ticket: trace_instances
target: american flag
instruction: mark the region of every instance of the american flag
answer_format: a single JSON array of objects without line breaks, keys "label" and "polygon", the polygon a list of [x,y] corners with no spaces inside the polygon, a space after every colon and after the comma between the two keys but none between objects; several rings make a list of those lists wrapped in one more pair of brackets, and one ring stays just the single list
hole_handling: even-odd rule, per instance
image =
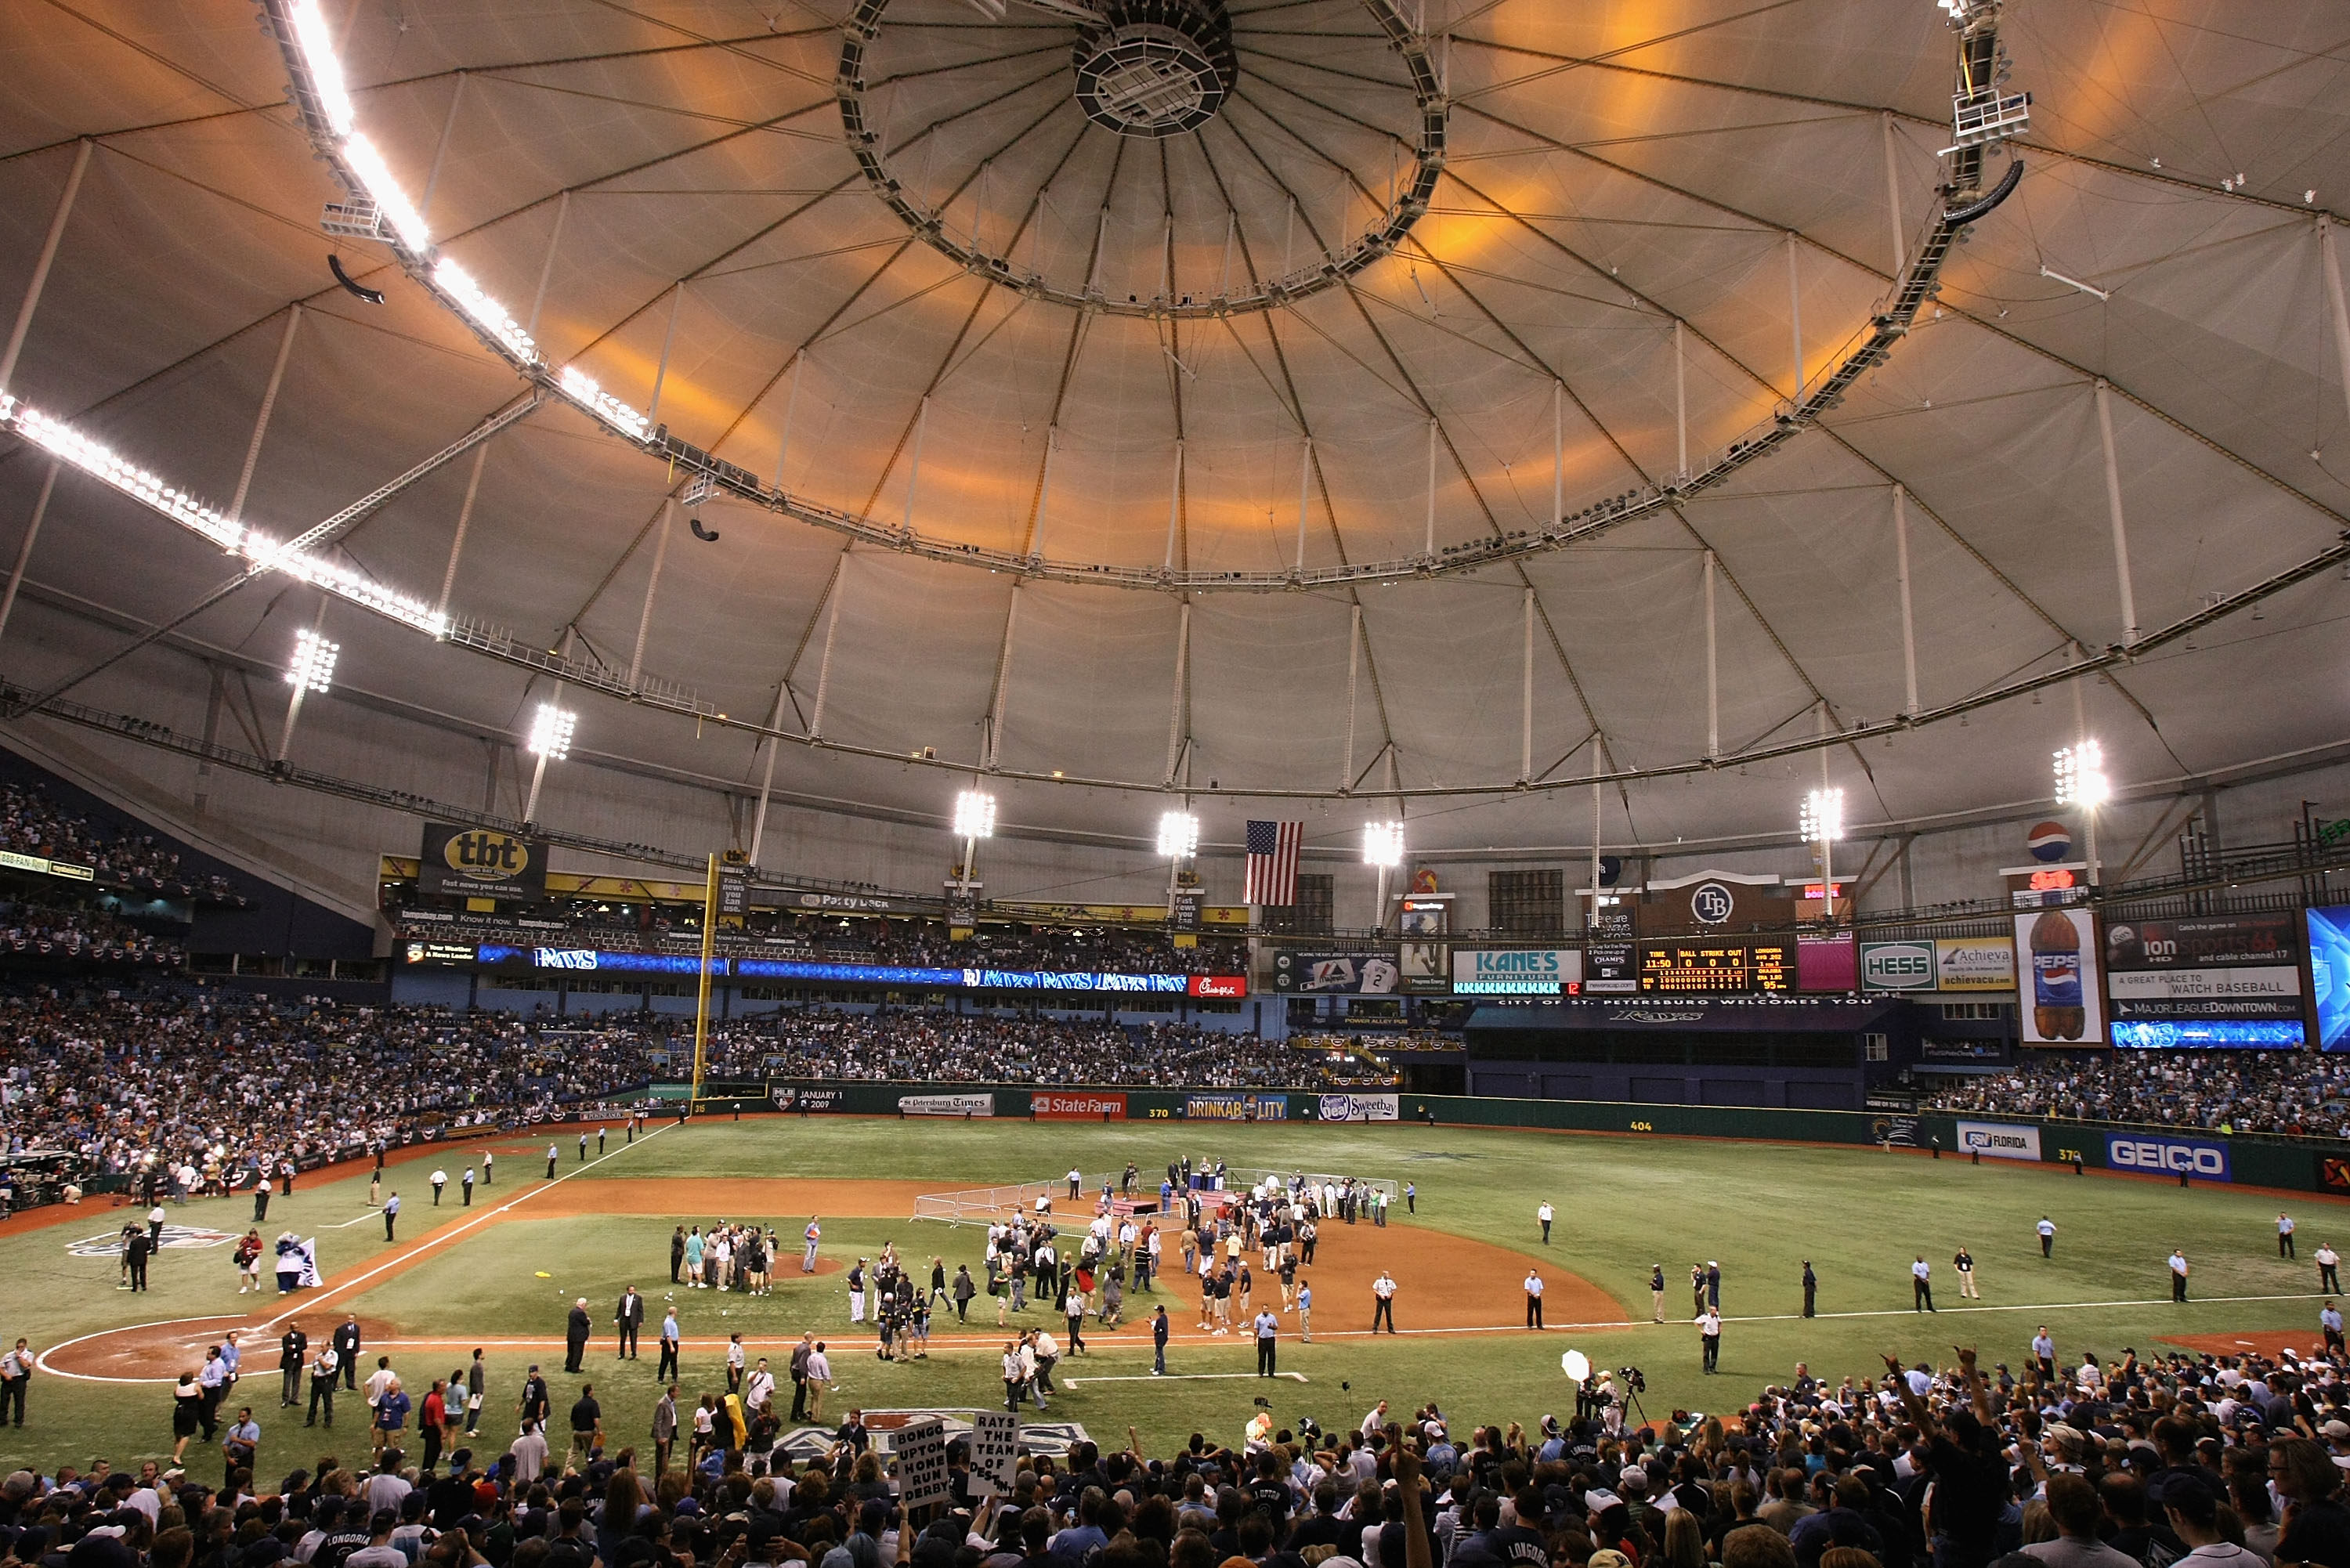
[{"label": "american flag", "polygon": [[1299,860],[1302,845],[1303,823],[1250,820],[1246,827],[1247,853],[1244,903],[1260,906],[1286,907],[1295,904]]}]

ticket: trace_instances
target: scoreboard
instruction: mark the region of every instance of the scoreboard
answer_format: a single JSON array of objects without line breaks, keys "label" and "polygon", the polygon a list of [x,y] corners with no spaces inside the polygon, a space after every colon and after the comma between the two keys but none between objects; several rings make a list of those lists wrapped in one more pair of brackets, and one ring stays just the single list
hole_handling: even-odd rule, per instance
[{"label": "scoreboard", "polygon": [[1785,940],[1726,938],[1700,939],[1642,944],[1640,950],[1639,989],[1642,993],[1679,994],[1790,994],[1797,988],[1793,942]]}]

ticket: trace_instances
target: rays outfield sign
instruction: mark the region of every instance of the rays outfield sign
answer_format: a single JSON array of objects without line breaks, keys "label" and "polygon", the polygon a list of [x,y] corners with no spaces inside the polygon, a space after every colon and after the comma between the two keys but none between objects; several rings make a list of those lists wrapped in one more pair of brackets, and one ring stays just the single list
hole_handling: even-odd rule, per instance
[{"label": "rays outfield sign", "polygon": [[547,843],[492,829],[429,823],[423,829],[417,885],[419,893],[529,903],[542,902],[546,896]]}]

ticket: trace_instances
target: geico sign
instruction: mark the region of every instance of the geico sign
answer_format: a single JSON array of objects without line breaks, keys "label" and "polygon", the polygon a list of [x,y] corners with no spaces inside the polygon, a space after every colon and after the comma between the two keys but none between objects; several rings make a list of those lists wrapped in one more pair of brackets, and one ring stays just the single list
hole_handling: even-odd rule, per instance
[{"label": "geico sign", "polygon": [[2111,1167],[2175,1174],[2181,1172],[2210,1179],[2229,1179],[2227,1150],[2216,1145],[2116,1137],[2108,1139],[2107,1158]]}]

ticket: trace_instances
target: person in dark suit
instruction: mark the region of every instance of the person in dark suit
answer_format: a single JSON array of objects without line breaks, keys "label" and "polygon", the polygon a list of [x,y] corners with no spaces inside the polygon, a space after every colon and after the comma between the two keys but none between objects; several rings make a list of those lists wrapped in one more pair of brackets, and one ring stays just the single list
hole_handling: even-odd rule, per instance
[{"label": "person in dark suit", "polygon": [[147,1272],[149,1260],[153,1244],[147,1231],[133,1230],[124,1242],[124,1259],[129,1289],[134,1292],[145,1292],[148,1288]]},{"label": "person in dark suit", "polygon": [[615,1320],[619,1330],[618,1358],[636,1360],[639,1335],[644,1318],[645,1309],[643,1298],[631,1284],[619,1300]]},{"label": "person in dark suit", "polygon": [[1817,1285],[1817,1278],[1810,1261],[1806,1259],[1804,1262],[1802,1281],[1804,1296],[1803,1316],[1808,1318],[1815,1316],[1815,1299]]},{"label": "person in dark suit", "polygon": [[281,1407],[296,1408],[300,1401],[302,1372],[307,1359],[307,1337],[296,1322],[289,1321],[281,1338]]},{"label": "person in dark suit", "polygon": [[346,1322],[336,1329],[330,1341],[341,1369],[346,1390],[356,1391],[357,1386],[356,1369],[362,1345],[361,1331],[355,1316],[348,1316]]},{"label": "person in dark suit", "polygon": [[591,1324],[586,1297],[577,1298],[569,1314],[567,1330],[567,1359],[564,1369],[567,1373],[577,1374],[582,1372],[584,1353],[591,1334]]}]

